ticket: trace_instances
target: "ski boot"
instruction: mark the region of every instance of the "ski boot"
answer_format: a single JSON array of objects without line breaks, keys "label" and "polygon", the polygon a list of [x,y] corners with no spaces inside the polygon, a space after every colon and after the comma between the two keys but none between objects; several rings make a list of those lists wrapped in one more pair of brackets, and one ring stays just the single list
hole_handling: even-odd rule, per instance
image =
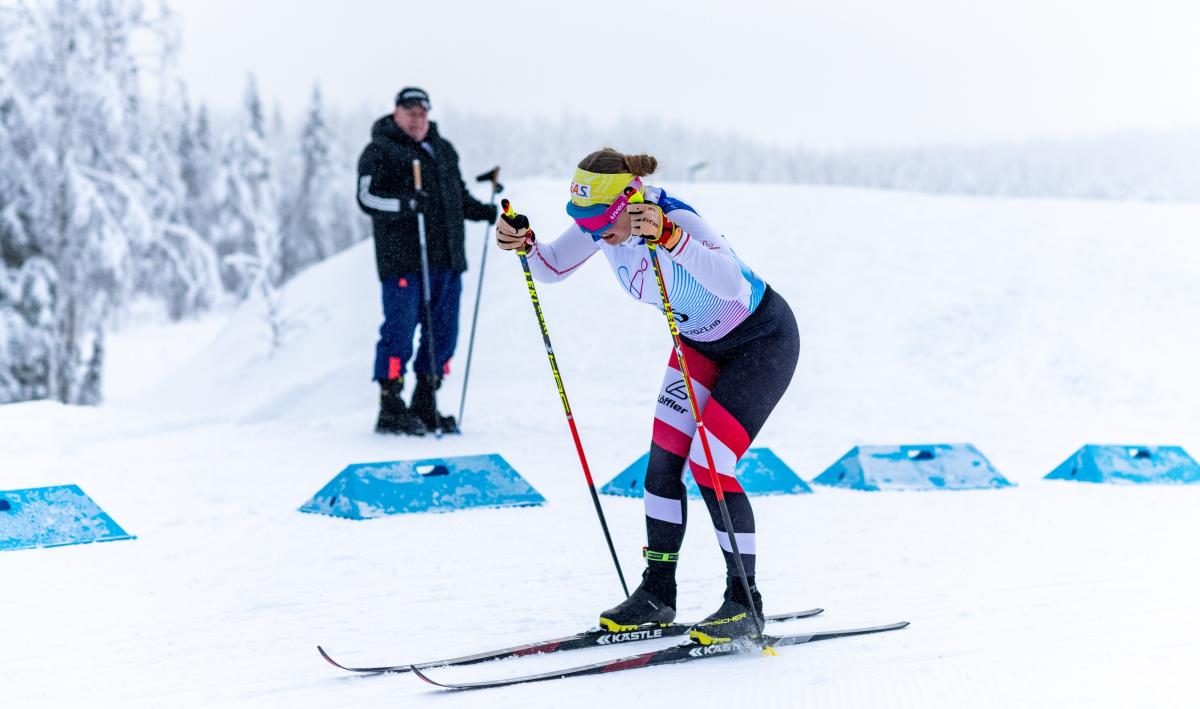
[{"label": "ski boot", "polygon": [[426,427],[422,422],[407,406],[402,398],[403,378],[388,380],[380,380],[380,409],[375,429],[376,433],[385,434],[400,434],[418,436],[423,436],[426,432]]},{"label": "ski boot", "polygon": [[609,632],[621,632],[635,630],[640,626],[651,625],[667,626],[675,619],[676,588],[673,569],[666,573],[654,573],[654,569],[648,568],[643,573],[643,581],[627,599],[617,606],[602,613],[599,620],[600,627]]},{"label": "ski boot", "polygon": [[759,641],[760,631],[757,624],[762,615],[762,599],[754,584],[754,576],[749,576],[754,608],[758,614],[752,611],[739,577],[728,577],[723,603],[718,610],[690,628],[688,634],[694,643],[710,645],[742,641]]},{"label": "ski boot", "polygon": [[437,410],[434,392],[440,388],[442,380],[440,376],[420,374],[418,378],[418,382],[411,401],[411,410],[420,420],[428,431],[435,431],[439,430],[443,433],[459,433],[454,416],[443,416]]}]

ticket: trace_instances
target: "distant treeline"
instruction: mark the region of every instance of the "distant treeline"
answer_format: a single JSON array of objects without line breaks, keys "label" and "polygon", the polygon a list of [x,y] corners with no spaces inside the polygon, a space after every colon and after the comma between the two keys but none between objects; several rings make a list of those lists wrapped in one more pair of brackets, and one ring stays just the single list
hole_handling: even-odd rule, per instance
[{"label": "distant treeline", "polygon": [[1000,196],[1136,200],[1200,201],[1200,128],[1162,133],[1129,133],[1077,139],[1042,140],[988,145],[825,151],[773,146],[753,139],[753,117],[742,118],[738,127],[743,134],[719,134],[694,130],[662,121],[632,120],[613,127],[599,127],[580,116],[564,116],[556,120],[517,120],[456,111],[451,107],[435,113],[446,135],[455,140],[465,165],[501,162],[510,175],[568,177],[578,159],[599,146],[610,145],[626,152],[648,151],[660,159],[662,179],[735,182],[763,182],[853,186],[941,193]]}]

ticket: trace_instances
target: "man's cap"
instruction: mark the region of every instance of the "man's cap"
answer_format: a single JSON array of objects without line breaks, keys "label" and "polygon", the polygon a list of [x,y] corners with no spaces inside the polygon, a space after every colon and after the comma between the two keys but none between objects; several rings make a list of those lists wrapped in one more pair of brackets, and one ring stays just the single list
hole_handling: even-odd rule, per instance
[{"label": "man's cap", "polygon": [[432,107],[427,92],[420,88],[414,87],[405,87],[396,95],[395,102],[397,106],[406,105],[421,104],[427,111]]}]

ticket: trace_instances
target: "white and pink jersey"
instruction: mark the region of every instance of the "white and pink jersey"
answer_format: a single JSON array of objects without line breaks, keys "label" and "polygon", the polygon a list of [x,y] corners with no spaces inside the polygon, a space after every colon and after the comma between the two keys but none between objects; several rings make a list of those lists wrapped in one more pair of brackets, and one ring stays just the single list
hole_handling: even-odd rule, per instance
[{"label": "white and pink jersey", "polygon": [[[685,233],[673,251],[659,250],[664,282],[682,336],[700,342],[716,341],[737,327],[759,306],[767,285],[737,257],[725,238],[700,217],[692,207],[655,187],[645,187],[645,201],[657,204]],[[655,279],[649,248],[639,239],[631,239],[619,246],[597,241],[577,226],[573,225],[554,241],[547,243],[537,242],[528,253],[530,272],[540,282],[555,282],[566,278],[598,251],[603,252],[623,289],[633,298],[662,310],[662,303]]]}]

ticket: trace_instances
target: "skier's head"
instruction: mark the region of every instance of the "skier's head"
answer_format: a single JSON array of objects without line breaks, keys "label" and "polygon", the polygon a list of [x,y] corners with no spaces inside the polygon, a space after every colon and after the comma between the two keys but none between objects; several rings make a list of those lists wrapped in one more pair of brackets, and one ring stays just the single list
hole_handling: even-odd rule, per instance
[{"label": "skier's head", "polygon": [[628,203],[642,201],[643,177],[653,174],[657,167],[657,159],[647,154],[626,155],[611,148],[604,148],[590,154],[581,160],[574,175],[571,187],[571,199],[567,206],[567,211],[582,229],[592,234],[593,238],[611,244],[627,243],[631,232],[629,215],[626,210]]},{"label": "skier's head", "polygon": [[420,142],[424,140],[429,131],[429,121],[428,116],[431,106],[428,94],[422,89],[414,87],[406,87],[397,94],[393,116],[394,122],[403,132],[415,141]]}]

